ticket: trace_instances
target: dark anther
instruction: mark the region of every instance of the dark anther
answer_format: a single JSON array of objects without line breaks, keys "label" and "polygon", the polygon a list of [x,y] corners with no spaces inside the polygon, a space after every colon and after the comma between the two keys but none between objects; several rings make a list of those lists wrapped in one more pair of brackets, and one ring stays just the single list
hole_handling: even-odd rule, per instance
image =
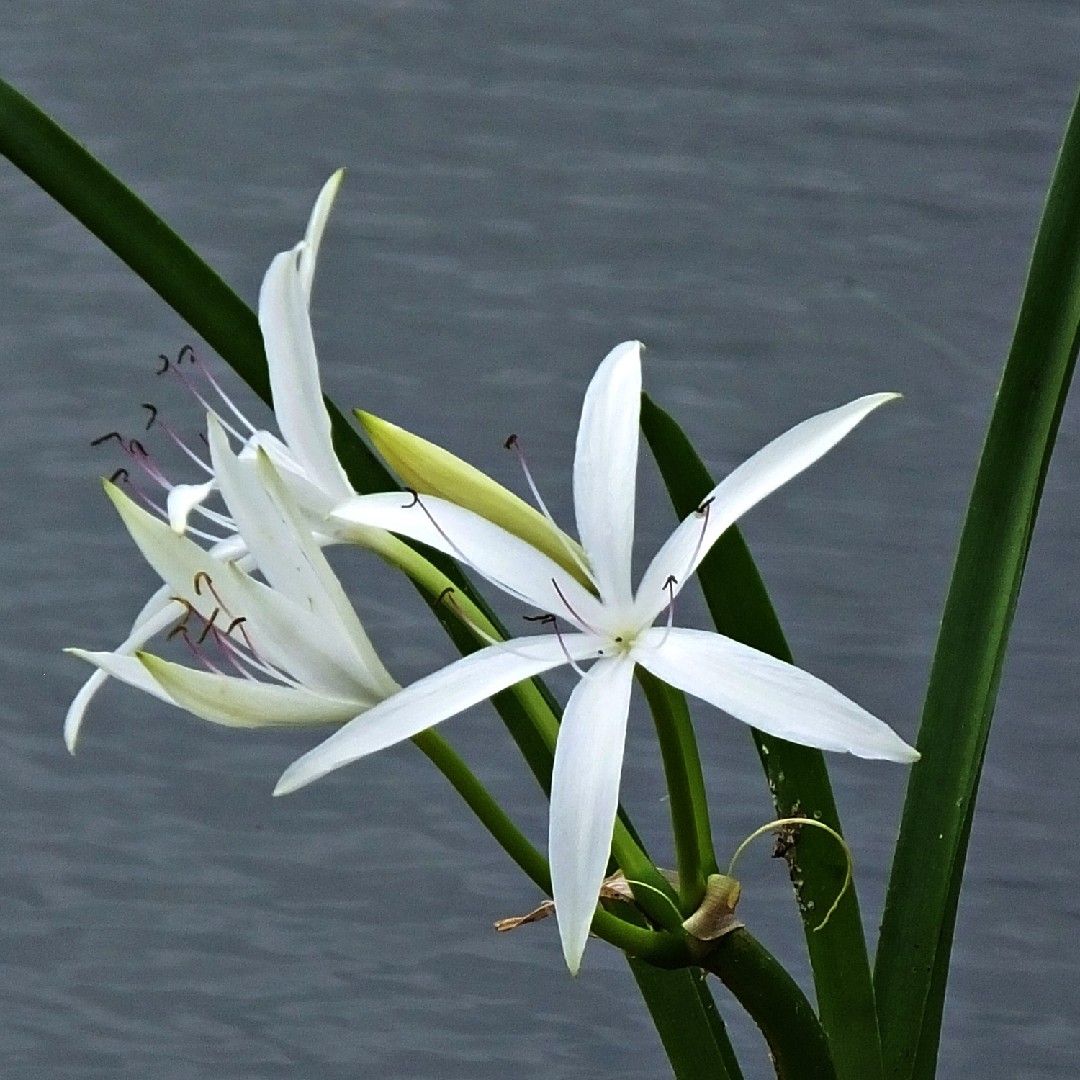
[{"label": "dark anther", "polygon": [[122,479],[126,482],[129,478],[129,474],[126,468],[121,467],[114,471],[114,472],[109,478],[109,482],[114,484]]},{"label": "dark anther", "polygon": [[186,616],[185,619],[172,628],[167,635],[167,641],[179,635],[183,637],[189,646],[192,644],[186,623]]},{"label": "dark anther", "polygon": [[132,439],[128,441],[126,448],[129,453],[145,458],[149,456],[144,446],[139,440]]},{"label": "dark anther", "polygon": [[220,612],[220,607],[215,607],[210,616],[206,621],[205,625],[197,640],[197,644],[201,645],[209,634],[216,629],[214,624]]},{"label": "dark anther", "polygon": [[555,621],[555,615],[548,613],[530,616],[523,616],[524,621],[547,625],[553,624]]},{"label": "dark anther", "polygon": [[504,448],[509,450],[515,448],[518,443],[518,436],[515,434],[510,434],[504,442]]},{"label": "dark anther", "polygon": [[247,617],[243,616],[239,616],[232,620],[224,632],[226,636],[230,636],[237,627],[243,628],[243,624],[247,622]]},{"label": "dark anther", "polygon": [[700,515],[705,513],[714,500],[715,496],[711,496],[696,507],[695,513]]},{"label": "dark anther", "polygon": [[665,582],[663,586],[664,589],[670,589],[675,587],[678,583],[678,579],[673,575],[669,575]]},{"label": "dark anther", "polygon": [[157,407],[150,403],[142,403],[141,407],[149,411],[150,416],[146,424],[146,430],[150,429],[156,420],[158,413]]},{"label": "dark anther", "polygon": [[165,354],[159,354],[158,358],[161,362],[161,366],[157,370],[156,374],[160,375],[168,371],[171,365],[171,359]]},{"label": "dark anther", "polygon": [[622,636],[616,636],[614,639],[615,642],[620,644],[624,641],[623,640]]},{"label": "dark anther", "polygon": [[204,581],[209,592],[213,592],[213,585],[211,577],[206,571],[200,570],[195,575],[193,579],[193,584],[196,595],[202,595],[202,591],[201,586]]},{"label": "dark anther", "polygon": [[95,447],[115,438],[123,446],[125,441],[118,431],[111,431],[106,434],[98,437],[91,441],[90,445]]},{"label": "dark anther", "polygon": [[177,358],[177,364],[182,363],[185,357],[192,363],[196,363],[196,357],[194,349],[190,344],[185,344],[179,351]]},{"label": "dark anther", "polygon": [[445,601],[451,601],[456,589],[452,586],[448,586],[442,590],[436,599],[434,606],[438,606]]},{"label": "dark anther", "polygon": [[404,490],[412,496],[411,501],[403,507],[407,509],[419,505],[420,501],[419,494],[415,489],[407,488]]}]

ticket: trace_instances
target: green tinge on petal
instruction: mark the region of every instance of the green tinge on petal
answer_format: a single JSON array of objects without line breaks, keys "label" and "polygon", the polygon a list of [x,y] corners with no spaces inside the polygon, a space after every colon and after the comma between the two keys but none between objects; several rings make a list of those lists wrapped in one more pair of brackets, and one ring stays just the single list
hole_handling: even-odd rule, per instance
[{"label": "green tinge on petal", "polygon": [[406,486],[421,494],[438,496],[468,509],[494,523],[541,551],[589,588],[594,587],[579,564],[585,562],[583,550],[579,544],[549,521],[544,515],[487,475],[443,448],[376,416],[357,409],[355,414],[377,450]]},{"label": "green tinge on petal", "polygon": [[252,728],[278,726],[312,726],[326,724],[345,724],[375,702],[345,701],[299,687],[268,683],[206,671],[193,669],[166,661],[152,654],[137,653],[137,659],[165,693],[179,706],[205,720],[231,727]]}]

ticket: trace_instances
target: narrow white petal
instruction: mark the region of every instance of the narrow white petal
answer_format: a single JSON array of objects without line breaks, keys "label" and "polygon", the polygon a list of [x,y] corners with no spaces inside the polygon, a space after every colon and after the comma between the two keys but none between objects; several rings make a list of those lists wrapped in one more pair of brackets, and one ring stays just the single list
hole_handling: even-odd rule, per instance
[{"label": "narrow white petal", "polygon": [[337,699],[302,688],[261,682],[177,665],[147,653],[140,653],[137,658],[152,681],[157,683],[166,699],[202,719],[230,727],[302,726],[343,723],[355,717],[362,708],[356,701]]},{"label": "narrow white petal", "polygon": [[312,209],[304,236],[305,248],[300,261],[301,284],[305,295],[309,302],[312,289],[312,282],[320,244],[325,226],[342,181],[344,177],[344,169],[338,169],[323,186]]},{"label": "narrow white petal", "polygon": [[697,630],[656,627],[643,634],[634,650],[634,658],[654,675],[766,733],[807,746],[850,753],[858,757],[911,763],[920,757],[889,726],[815,676],[721,635]]},{"label": "narrow white petal", "polygon": [[208,427],[211,456],[224,495],[240,531],[268,582],[325,624],[316,642],[332,642],[343,649],[351,645],[358,668],[357,677],[383,698],[399,688],[382,663],[339,582],[315,540],[289,488],[264,452],[258,450],[252,466],[233,455],[224,431],[208,417]]},{"label": "narrow white petal", "polygon": [[64,651],[96,666],[100,672],[113,677],[160,700],[170,704],[177,704],[164,688],[153,678],[139,659],[134,656],[123,656],[113,652],[97,652],[73,648]]},{"label": "narrow white petal", "polygon": [[527,604],[567,620],[585,631],[603,631],[605,614],[599,601],[565,570],[533,546],[473,512],[436,496],[415,496],[409,493],[396,492],[356,497],[337,507],[330,519],[355,525],[377,527],[422,542],[463,562],[497,586]]},{"label": "narrow white petal", "polygon": [[188,519],[192,511],[203,503],[213,492],[218,484],[213,479],[202,484],[186,484],[174,486],[167,495],[166,506],[169,525],[178,533],[183,533],[187,530]]},{"label": "narrow white petal", "polygon": [[259,321],[266,351],[275,413],[285,442],[317,485],[341,501],[353,492],[333,449],[330,420],[323,399],[308,309],[308,300],[298,262],[304,257],[302,244],[275,257],[264,278],[259,299]]},{"label": "narrow white petal", "polygon": [[751,507],[815,462],[842,439],[873,410],[900,395],[890,393],[880,393],[860,398],[841,407],[809,418],[772,441],[729,474],[702,503],[703,512],[690,514],[676,529],[652,561],[641,582],[636,599],[636,609],[641,622],[651,622],[668,601],[669,593],[665,585],[669,577],[675,577],[675,593],[685,584],[717,539]]},{"label": "narrow white petal", "polygon": [[641,386],[640,342],[632,341],[617,346],[601,364],[590,383],[584,401],[577,438],[573,480],[575,509],[579,535],[603,600],[623,606],[631,600],[631,562],[634,528]]},{"label": "narrow white petal", "polygon": [[[112,654],[118,657],[131,656],[156,634],[161,632],[174,622],[183,611],[182,606],[171,600],[169,588],[165,587],[155,593],[140,612],[128,636]],[[82,686],[68,708],[64,723],[64,740],[69,752],[74,755],[85,714],[93,698],[106,681],[109,673],[98,664],[98,669]],[[73,651],[74,655],[87,659],[91,654]]]},{"label": "narrow white petal", "polygon": [[242,629],[234,633],[239,640],[249,639],[260,659],[292,674],[315,689],[343,698],[383,697],[397,686],[378,678],[369,683],[369,671],[358,664],[355,649],[340,636],[327,632],[326,623],[309,610],[242,572],[235,564],[224,562],[185,537],[177,535],[166,524],[142,509],[112,485],[105,486],[129,531],[145,558],[168,585],[171,595],[187,599],[205,621],[217,612],[215,623],[224,631],[234,619],[244,618]]},{"label": "narrow white petal", "polygon": [[607,866],[617,806],[634,663],[630,658],[622,657],[596,662],[578,684],[568,700],[557,741],[552,782],[549,828],[549,856],[553,896],[566,963],[573,974],[578,970]]},{"label": "narrow white petal", "polygon": [[601,643],[589,635],[565,635],[560,639],[553,636],[520,638],[484,648],[412,684],[357,719],[290,765],[279,780],[274,795],[288,794],[342,766],[411,737],[514,684],[567,662],[568,656],[580,661],[596,653]]}]

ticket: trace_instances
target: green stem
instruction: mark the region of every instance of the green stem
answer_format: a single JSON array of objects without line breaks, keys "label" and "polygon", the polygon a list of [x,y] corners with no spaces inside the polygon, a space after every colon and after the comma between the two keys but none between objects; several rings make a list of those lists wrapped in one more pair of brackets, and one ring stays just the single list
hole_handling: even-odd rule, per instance
[{"label": "green stem", "polygon": [[[436,730],[430,729],[413,737],[412,741],[445,777],[492,836],[542,892],[551,896],[550,872],[547,861],[523,834],[447,741]],[[633,924],[606,911],[598,910],[593,921],[592,932],[630,955],[664,967],[680,967],[690,962],[684,937],[657,933]]]},{"label": "green stem", "polygon": [[725,1026],[706,983],[706,973],[700,968],[666,971],[631,957],[629,964],[663,1044],[676,1080],[743,1080],[743,1075],[727,1034]]},{"label": "green stem", "polygon": [[695,735],[684,695],[655,677],[639,665],[636,672],[652,713],[665,772],[678,868],[680,907],[684,917],[691,914],[702,904],[707,876],[718,871],[712,840],[706,792]]},{"label": "green stem", "polygon": [[445,777],[492,836],[539,889],[547,895],[551,895],[550,874],[547,861],[523,834],[444,737],[432,728],[413,737],[412,741]]},{"label": "green stem", "polygon": [[788,973],[745,928],[738,928],[722,937],[702,961],[702,966],[720,978],[754,1020],[766,1039],[778,1080],[836,1080],[828,1039],[809,1001]]}]

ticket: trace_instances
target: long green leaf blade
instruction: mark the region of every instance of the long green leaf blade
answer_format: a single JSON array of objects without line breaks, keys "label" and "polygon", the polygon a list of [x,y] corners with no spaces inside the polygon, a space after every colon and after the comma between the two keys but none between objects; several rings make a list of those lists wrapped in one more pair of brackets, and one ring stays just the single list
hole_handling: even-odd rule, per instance
[{"label": "long green leaf blade", "polygon": [[911,774],[883,921],[875,977],[881,1016],[886,1076],[893,1078],[931,1078],[944,996],[955,908],[963,872],[969,827],[1006,648],[1043,485],[1075,361],[1080,320],[1080,102],[1069,123],[1040,224],[1019,315],[972,492],[945,607],[917,744],[924,757]]},{"label": "long green leaf blade", "polygon": [[[846,868],[845,858],[833,839],[816,829],[804,829],[788,859],[804,925],[822,1023],[829,1037],[838,1080],[873,1080],[881,1076],[880,1048],[874,997],[859,907],[854,887],[850,887],[824,928],[816,929],[841,890]],[[698,577],[717,631],[789,662],[792,656],[764,585],[741,534],[735,526],[723,535],[698,569]],[[839,820],[823,755],[818,751],[754,732],[754,737],[779,816],[810,815],[840,831]],[[715,484],[677,422],[645,396],[642,403],[642,428],[680,518],[692,512]]]}]

